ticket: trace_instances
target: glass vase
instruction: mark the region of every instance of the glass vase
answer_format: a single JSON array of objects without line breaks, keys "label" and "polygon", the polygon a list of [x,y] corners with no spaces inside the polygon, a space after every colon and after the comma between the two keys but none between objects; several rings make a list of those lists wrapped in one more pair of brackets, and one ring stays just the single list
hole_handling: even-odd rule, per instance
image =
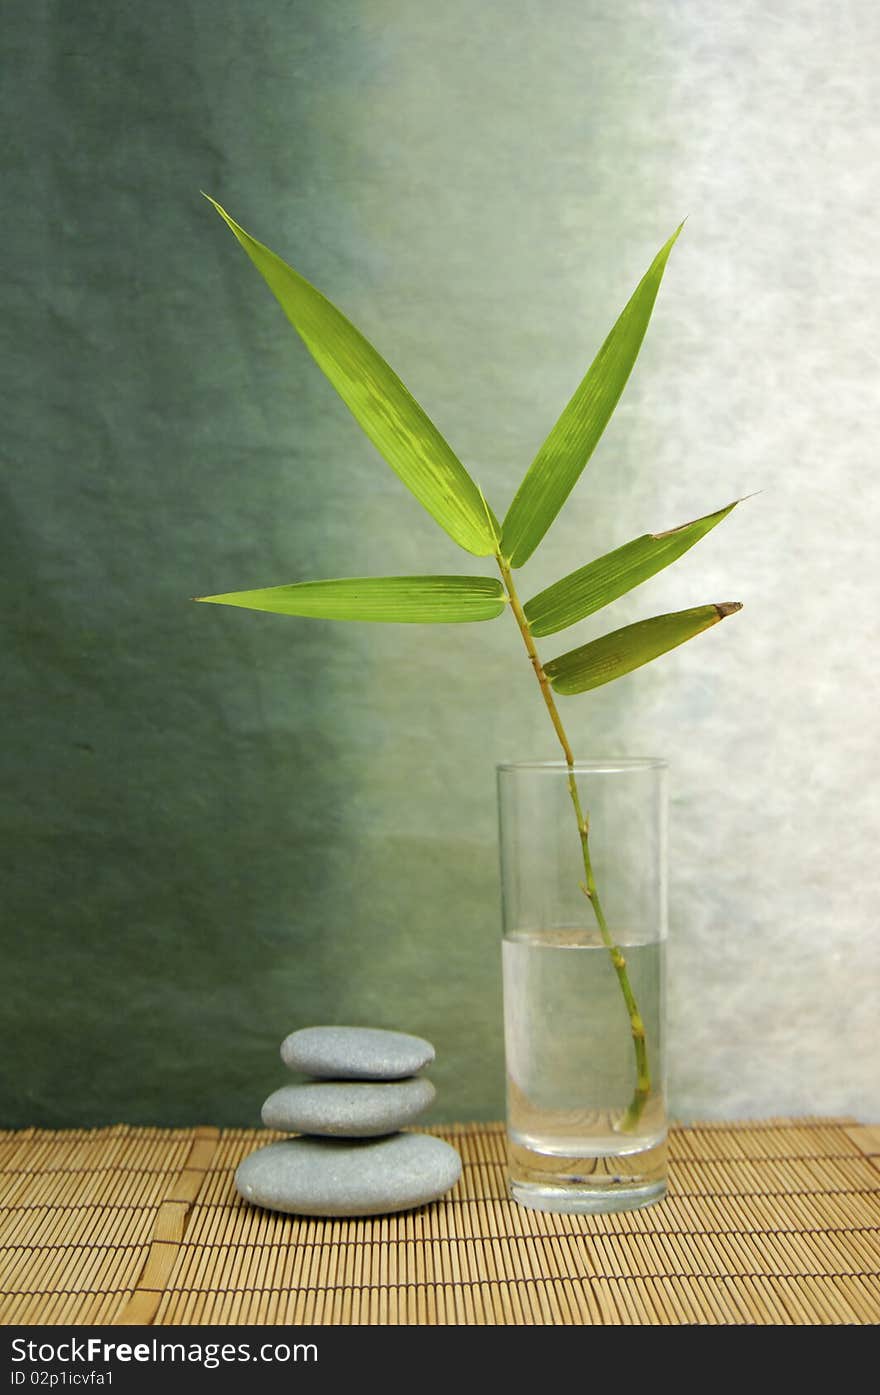
[{"label": "glass vase", "polygon": [[563,762],[508,764],[498,767],[503,928],[503,964],[509,1182],[512,1198],[532,1209],[563,1212],[597,1212],[632,1209],[659,1201],[666,1192],[666,1139],[664,1009],[664,959],[666,932],[666,765],[658,759],[578,762],[571,772]]}]

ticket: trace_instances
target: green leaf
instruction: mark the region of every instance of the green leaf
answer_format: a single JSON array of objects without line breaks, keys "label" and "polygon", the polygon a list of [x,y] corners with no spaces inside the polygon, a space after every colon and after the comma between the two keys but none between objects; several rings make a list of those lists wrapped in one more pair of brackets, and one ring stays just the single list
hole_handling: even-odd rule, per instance
[{"label": "green leaf", "polygon": [[562,695],[574,695],[597,687],[623,676],[695,636],[741,608],[741,603],[728,602],[705,606],[655,617],[625,627],[569,652],[543,666],[553,690]]},{"label": "green leaf", "polygon": [[729,514],[739,500],[718,511],[664,533],[644,535],[601,557],[550,586],[527,602],[524,611],[533,635],[540,637],[556,633],[609,604],[674,562]]},{"label": "green leaf", "polygon": [[530,466],[508,511],[503,526],[502,551],[511,566],[518,567],[527,561],[556,517],[593,452],[625,386],[641,346],[670,252],[681,230],[682,224],[659,251],[598,353],[591,366]]},{"label": "green leaf", "polygon": [[487,620],[500,616],[507,602],[499,580],[475,576],[404,576],[400,577],[348,578],[306,582],[263,589],[193,598],[200,601],[248,608],[281,614],[339,620],[405,623],[457,623]]},{"label": "green leaf", "polygon": [[496,549],[477,486],[435,426],[383,358],[337,308],[283,260],[240,227],[216,201],[205,195],[223,218],[269,286],[308,349],[369,438],[422,505],[461,547],[476,555],[490,555]]}]

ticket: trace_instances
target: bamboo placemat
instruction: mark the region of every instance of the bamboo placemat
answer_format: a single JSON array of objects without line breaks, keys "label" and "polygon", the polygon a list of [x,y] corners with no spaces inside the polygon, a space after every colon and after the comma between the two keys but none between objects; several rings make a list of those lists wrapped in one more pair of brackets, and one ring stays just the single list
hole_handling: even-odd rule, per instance
[{"label": "bamboo placemat", "polygon": [[709,1124],[672,1130],[669,1198],[643,1210],[588,1218],[523,1210],[505,1197],[505,1138],[501,1124],[454,1125],[429,1130],[451,1141],[464,1159],[463,1179],[441,1202],[403,1214],[372,1219],[318,1220],[269,1213],[243,1204],[233,1190],[232,1173],[242,1156],[275,1136],[265,1131],[113,1127],[99,1130],[0,1132],[0,1321],[4,1324],[694,1324],[871,1324],[880,1322],[880,1129],[843,1120],[783,1119],[747,1124]]}]

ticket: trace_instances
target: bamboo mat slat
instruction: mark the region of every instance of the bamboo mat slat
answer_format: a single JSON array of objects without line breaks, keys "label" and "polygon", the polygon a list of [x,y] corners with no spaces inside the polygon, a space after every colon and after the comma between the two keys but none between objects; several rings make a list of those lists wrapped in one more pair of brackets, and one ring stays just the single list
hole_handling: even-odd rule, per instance
[{"label": "bamboo mat slat", "polygon": [[252,1130],[133,1128],[0,1131],[0,1324],[214,1324],[737,1325],[874,1324],[880,1322],[880,1126],[811,1118],[697,1125],[671,1130],[670,1191],[666,1201],[644,1210],[588,1217],[533,1212],[514,1205],[506,1196],[506,1146],[502,1124],[464,1124],[429,1129],[457,1146],[464,1164],[462,1180],[441,1202],[396,1216],[329,1220],[281,1215],[248,1206],[234,1193],[233,1171],[243,1156],[278,1135]]}]

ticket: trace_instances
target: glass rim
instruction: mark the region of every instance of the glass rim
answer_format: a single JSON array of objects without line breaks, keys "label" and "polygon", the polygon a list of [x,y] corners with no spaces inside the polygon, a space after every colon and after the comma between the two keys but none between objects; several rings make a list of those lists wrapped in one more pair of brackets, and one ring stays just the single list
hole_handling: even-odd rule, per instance
[{"label": "glass rim", "polygon": [[543,761],[501,762],[496,767],[498,774],[522,771],[541,772],[549,774],[567,773],[570,769],[575,773],[625,773],[640,770],[668,770],[668,762],[662,758],[650,757],[621,757],[602,760],[576,760],[571,768],[564,760]]}]

